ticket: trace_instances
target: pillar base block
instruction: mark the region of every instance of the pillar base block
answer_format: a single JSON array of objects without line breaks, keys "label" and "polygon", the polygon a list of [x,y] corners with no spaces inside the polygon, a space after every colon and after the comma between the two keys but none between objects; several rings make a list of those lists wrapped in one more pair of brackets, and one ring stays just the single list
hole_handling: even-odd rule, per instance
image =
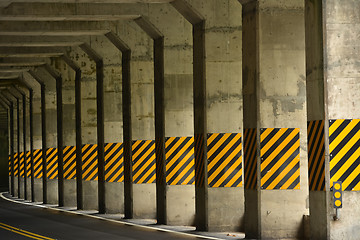
[{"label": "pillar base block", "polygon": [[195,226],[195,185],[169,185],[166,187],[167,195],[167,225],[180,226]]},{"label": "pillar base block", "polygon": [[133,218],[138,219],[156,219],[156,185],[155,183],[151,183],[149,184],[133,184]]},{"label": "pillar base block", "polygon": [[105,182],[105,199],[106,213],[112,214],[119,213],[124,213],[124,183],[120,182]]}]

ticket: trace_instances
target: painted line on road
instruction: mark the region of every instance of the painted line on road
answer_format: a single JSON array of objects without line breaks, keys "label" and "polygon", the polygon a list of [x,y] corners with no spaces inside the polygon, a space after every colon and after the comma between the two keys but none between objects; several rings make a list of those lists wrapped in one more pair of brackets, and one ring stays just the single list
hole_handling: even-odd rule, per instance
[{"label": "painted line on road", "polygon": [[30,238],[40,240],[54,240],[56,239],[46,237],[41,235],[37,234],[24,230],[8,225],[0,222],[0,228],[10,231],[14,233],[16,233]]},{"label": "painted line on road", "polygon": [[187,233],[183,232],[174,231],[172,230],[155,227],[146,226],[133,223],[116,220],[106,218],[98,216],[89,215],[84,213],[76,212],[63,209],[55,208],[43,205],[40,205],[27,202],[21,202],[8,198],[4,196],[5,192],[1,192],[3,193],[0,193],[0,197],[4,199],[5,200],[20,204],[39,207],[67,213],[75,214],[77,215],[84,216],[100,220],[103,220],[119,224],[121,224],[129,226],[134,226],[145,229],[150,230],[172,233],[185,236],[194,237],[202,239],[218,240],[222,240],[222,238],[213,237],[194,234]]}]

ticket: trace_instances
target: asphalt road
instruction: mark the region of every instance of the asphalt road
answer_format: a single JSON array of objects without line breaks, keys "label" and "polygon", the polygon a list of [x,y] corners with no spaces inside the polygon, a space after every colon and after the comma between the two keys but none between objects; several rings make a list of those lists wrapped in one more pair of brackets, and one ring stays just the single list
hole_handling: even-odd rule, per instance
[{"label": "asphalt road", "polygon": [[0,199],[0,240],[47,239],[47,240],[58,239],[73,239],[79,240],[84,239],[89,240],[93,239],[100,240],[110,240],[114,239],[125,240],[141,239],[152,240],[156,240],[199,239],[195,237],[179,235],[179,234],[146,229],[139,227],[114,223],[79,215],[43,208],[10,202],[1,198]]}]

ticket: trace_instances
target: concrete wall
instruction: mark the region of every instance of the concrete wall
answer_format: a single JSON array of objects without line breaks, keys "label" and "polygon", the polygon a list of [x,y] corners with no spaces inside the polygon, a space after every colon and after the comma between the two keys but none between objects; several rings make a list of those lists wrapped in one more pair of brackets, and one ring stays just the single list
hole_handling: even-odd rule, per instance
[{"label": "concrete wall", "polygon": [[[360,33],[360,29],[354,26],[360,22],[360,17],[359,13],[360,3],[356,1],[344,1],[340,2],[333,0],[329,0],[326,4],[326,12],[324,12],[326,28],[326,39],[324,43],[326,54],[326,59],[325,63],[326,69],[327,98],[328,112],[328,119],[359,119],[360,97],[359,91],[360,87],[360,50],[358,42],[358,37]],[[340,211],[340,221],[334,221],[330,220],[330,239],[355,239],[359,237],[360,208],[357,202],[360,196],[360,192],[343,192],[343,207]],[[334,210],[331,205],[327,216],[331,219],[334,214]],[[334,204],[331,198],[329,205]]]},{"label": "concrete wall", "polygon": [[293,237],[303,237],[302,223],[303,215],[307,215],[308,187],[307,143],[305,69],[305,51],[304,8],[304,2],[297,0],[283,2],[273,1],[260,2],[259,18],[259,48],[260,52],[259,59],[260,66],[259,87],[259,108],[260,113],[259,122],[260,127],[267,128],[275,127],[284,128],[300,128],[300,190],[267,190],[261,191],[261,216],[263,224],[261,231],[263,237],[279,238],[284,236]]}]

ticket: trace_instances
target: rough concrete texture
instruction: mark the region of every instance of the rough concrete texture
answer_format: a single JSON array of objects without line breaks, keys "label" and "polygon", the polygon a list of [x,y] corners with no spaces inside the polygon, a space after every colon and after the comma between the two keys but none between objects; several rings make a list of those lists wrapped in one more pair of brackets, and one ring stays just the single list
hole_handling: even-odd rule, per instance
[{"label": "rough concrete texture", "polygon": [[208,192],[209,198],[209,231],[217,232],[228,231],[233,231],[237,232],[244,231],[244,189],[239,187],[231,188],[222,188],[209,188]]},{"label": "rough concrete texture", "polygon": [[98,182],[96,181],[84,181],[82,182],[83,192],[83,209],[86,210],[98,210]]},{"label": "rough concrete texture", "polygon": [[195,224],[195,189],[194,185],[170,185],[166,187],[167,191],[167,225],[178,225],[191,226]]},{"label": "rough concrete texture", "polygon": [[26,198],[27,200],[31,200],[31,178],[27,178],[26,187],[27,195],[26,193]]},{"label": "rough concrete texture", "polygon": [[[242,34],[241,17],[242,7],[238,1],[226,0],[197,1],[193,0],[188,2],[206,19],[205,26],[206,69],[207,119],[207,131],[211,133],[242,133],[242,103]],[[219,190],[225,194],[219,194],[213,189],[209,189],[208,197],[209,203],[209,229],[222,229],[226,227],[233,229],[243,228],[241,220],[237,221],[234,219],[241,219],[244,214],[244,197],[239,198],[239,202],[227,202],[228,209],[224,207],[214,208],[210,206],[218,201],[223,202],[227,201],[226,197],[232,194],[231,189],[228,188]],[[239,188],[239,193],[243,196],[243,188]],[[226,218],[218,218],[219,215],[228,217]]]},{"label": "rough concrete texture", "polygon": [[47,203],[50,204],[58,204],[58,180],[56,179],[47,179]]},{"label": "rough concrete texture", "polygon": [[24,179],[22,176],[20,179],[20,194],[19,198],[24,199],[25,199],[24,190]]},{"label": "rough concrete texture", "polygon": [[[253,211],[259,210],[258,214],[247,212],[249,222],[258,222],[262,226],[256,229],[256,225],[244,230],[251,235],[256,231],[254,236],[267,239],[292,238],[302,238],[304,234],[303,227],[303,215],[308,215],[307,202],[308,194],[307,167],[307,142],[305,72],[304,12],[304,2],[299,0],[283,1],[271,1],[257,1],[258,7],[256,12],[249,12],[247,21],[242,22],[256,28],[257,34],[253,34],[252,29],[244,34],[245,42],[256,42],[258,46],[252,46],[254,51],[258,52],[258,58],[246,63],[250,74],[258,73],[256,83],[252,92],[258,95],[256,100],[258,107],[256,123],[258,128],[300,128],[300,190],[261,190],[260,195],[254,194],[246,194],[246,205],[251,207]],[[251,113],[243,112],[248,122],[255,121],[254,117]],[[251,22],[258,18],[258,22]],[[257,202],[261,207],[256,207]],[[251,92],[251,88],[246,90]]]},{"label": "rough concrete texture", "polygon": [[[358,42],[358,38],[360,31],[358,24],[360,21],[360,17],[358,9],[360,8],[360,2],[347,0],[339,2],[334,0],[331,0],[326,2],[326,18],[325,22],[326,26],[325,33],[327,37],[324,44],[326,55],[326,59],[325,66],[327,66],[325,75],[327,83],[327,93],[328,119],[360,119],[359,107],[360,93],[359,95],[360,83],[360,48]],[[330,220],[330,239],[358,239],[360,234],[359,221],[359,216],[360,208],[358,203],[359,197],[359,192],[343,192],[343,207],[340,211],[340,221],[333,221],[334,210],[332,207],[333,201],[331,197],[329,203],[328,217]]]},{"label": "rough concrete texture", "polygon": [[34,180],[34,188],[35,202],[42,202],[43,200],[43,194],[42,183],[42,179],[36,178]]},{"label": "rough concrete texture", "polygon": [[343,204],[343,208],[340,209],[339,220],[335,221],[333,220],[333,216],[336,214],[333,205],[332,193],[330,193],[331,199],[329,202],[329,209],[330,229],[330,239],[347,239],[352,240],[359,239],[360,233],[359,225],[360,221],[360,209],[358,205],[360,194],[359,192],[355,192],[345,191],[342,197]]},{"label": "rough concrete texture", "polygon": [[328,216],[327,212],[329,208],[328,206],[329,204],[330,203],[326,204],[329,192],[321,191],[310,191],[309,196],[310,223],[310,239],[327,239],[328,233],[329,233],[328,228],[328,224],[329,220],[332,220]]},{"label": "rough concrete texture", "polygon": [[75,207],[77,203],[76,200],[76,180],[74,179],[64,179],[64,206],[67,207]]},{"label": "rough concrete texture", "polygon": [[285,2],[271,1],[262,2],[259,7],[260,35],[259,44],[260,84],[259,105],[260,109],[259,123],[260,127],[300,128],[300,190],[262,190],[260,195],[261,207],[261,238],[300,238],[304,236],[303,225],[303,215],[309,215],[307,206],[308,194],[307,138],[305,73],[304,10],[303,1],[294,0]]},{"label": "rough concrete texture", "polygon": [[18,197],[18,179],[16,176],[14,179],[14,197]]},{"label": "rough concrete texture", "polygon": [[156,185],[153,183],[149,184],[133,184],[133,217],[135,218],[142,219],[155,219],[156,217],[156,199],[155,201],[156,195]]},{"label": "rough concrete texture", "polygon": [[106,182],[105,185],[105,199],[106,213],[112,214],[113,213],[124,213],[124,183],[110,182]]}]

